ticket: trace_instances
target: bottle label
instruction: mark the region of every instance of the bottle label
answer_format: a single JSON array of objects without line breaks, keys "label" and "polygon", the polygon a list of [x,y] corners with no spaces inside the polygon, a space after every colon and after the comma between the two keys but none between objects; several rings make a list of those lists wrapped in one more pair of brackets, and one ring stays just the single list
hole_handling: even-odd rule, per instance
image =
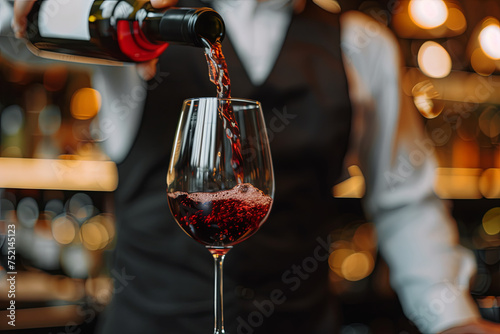
[{"label": "bottle label", "polygon": [[47,38],[59,38],[81,40],[90,40],[89,22],[88,24],[90,11],[94,1],[90,0],[46,0],[41,1],[38,20],[39,22],[39,31],[41,36]]}]

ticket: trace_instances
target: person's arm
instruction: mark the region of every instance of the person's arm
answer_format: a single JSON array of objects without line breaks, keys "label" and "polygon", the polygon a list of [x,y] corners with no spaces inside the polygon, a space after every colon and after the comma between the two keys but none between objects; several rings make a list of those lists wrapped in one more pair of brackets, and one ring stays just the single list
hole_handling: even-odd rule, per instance
[{"label": "person's arm", "polygon": [[391,284],[397,293],[407,316],[424,333],[437,333],[449,329],[446,333],[460,333],[462,325],[472,326],[474,333],[483,333],[486,329],[490,333],[500,332],[500,327],[481,320],[478,310],[469,292],[470,279],[475,272],[475,261],[470,251],[459,245],[456,225],[441,201],[434,195],[433,186],[435,169],[433,143],[424,137],[420,120],[410,101],[402,96],[399,70],[401,60],[396,40],[389,29],[361,13],[349,12],[342,16],[342,46],[350,85],[353,89],[352,94],[353,106],[361,122],[355,121],[354,133],[360,140],[354,139],[360,165],[365,177],[367,192],[364,199],[366,212],[376,225],[381,253],[390,266]]}]

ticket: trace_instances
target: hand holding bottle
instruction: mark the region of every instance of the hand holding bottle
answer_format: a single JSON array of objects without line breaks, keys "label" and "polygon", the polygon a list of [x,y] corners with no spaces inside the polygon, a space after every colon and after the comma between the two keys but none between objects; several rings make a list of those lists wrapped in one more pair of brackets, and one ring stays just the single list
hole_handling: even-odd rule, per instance
[{"label": "hand holding bottle", "polygon": [[[25,37],[27,28],[27,16],[30,12],[36,0],[15,0],[14,7],[14,16],[12,22],[12,28],[17,38],[21,38]],[[136,66],[138,73],[144,80],[148,80],[154,77],[156,70],[156,65],[159,59],[155,59],[148,61],[136,64]],[[179,0],[151,0],[151,5],[156,8],[163,9],[174,6]]]},{"label": "hand holding bottle", "polygon": [[[137,64],[136,67],[138,74],[145,80],[149,80],[153,78],[156,74],[158,58],[142,63]],[[152,6],[156,8],[166,8],[174,6],[179,0],[151,0]]]},{"label": "hand holding bottle", "polygon": [[31,10],[36,0],[16,0],[14,4],[14,16],[12,22],[12,28],[17,38],[21,38],[25,36],[27,25],[27,16]]}]

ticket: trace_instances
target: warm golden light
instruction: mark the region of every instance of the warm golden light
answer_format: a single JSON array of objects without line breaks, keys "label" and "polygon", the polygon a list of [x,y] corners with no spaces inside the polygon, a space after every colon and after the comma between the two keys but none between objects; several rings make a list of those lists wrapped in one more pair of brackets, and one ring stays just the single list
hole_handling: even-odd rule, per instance
[{"label": "warm golden light", "polygon": [[411,0],[409,6],[409,12],[411,20],[418,26],[425,29],[430,29],[435,28],[443,24],[447,20],[448,14],[448,9],[444,1],[440,0]]},{"label": "warm golden light", "polygon": [[452,31],[457,33],[461,33],[465,30],[467,26],[467,22],[465,17],[461,10],[457,8],[449,8],[449,12],[448,19],[446,22],[446,26]]},{"label": "warm golden light", "polygon": [[482,226],[484,230],[487,234],[491,236],[496,235],[500,233],[500,207],[495,207],[497,208],[493,208],[486,212],[486,213],[483,217],[482,222]]},{"label": "warm golden light", "polygon": [[105,233],[103,233],[104,238],[103,239],[101,247],[102,249],[111,243],[115,235],[115,227],[114,220],[111,215],[107,214],[101,214],[94,217],[89,220],[89,223],[94,224],[100,225],[101,226],[105,229]]},{"label": "warm golden light", "polygon": [[341,249],[334,250],[330,255],[328,260],[329,264],[331,270],[338,275],[338,276],[343,277],[342,266],[346,258],[355,253],[354,252],[354,251],[350,249],[341,248]]},{"label": "warm golden light", "polygon": [[374,261],[370,253],[366,252],[357,252],[348,256],[343,262],[341,268],[342,275],[346,280],[353,281],[358,281],[368,276],[372,272],[374,265]]},{"label": "warm golden light", "polygon": [[440,198],[447,199],[477,199],[483,197],[479,190],[479,180],[482,170],[478,168],[437,168],[436,172],[437,174],[434,189],[436,193]]},{"label": "warm golden light", "polygon": [[418,83],[414,86],[412,90],[412,94],[415,106],[423,116],[429,119],[435,118],[441,113],[444,108],[444,103],[436,103],[435,99],[439,98],[439,94],[430,80],[425,80]]},{"label": "warm golden light", "polygon": [[489,168],[484,171],[481,176],[479,180],[479,186],[481,193],[484,197],[489,199],[496,198],[500,198],[500,169],[496,168]]},{"label": "warm golden light", "polygon": [[396,34],[400,37],[404,38],[429,39],[451,37],[462,34],[467,29],[467,22],[460,5],[455,2],[436,0],[415,0],[411,1],[405,0],[403,1],[397,1],[398,5],[394,8],[392,20],[392,26]]},{"label": "warm golden light", "polygon": [[53,220],[51,225],[53,238],[59,243],[64,245],[69,244],[73,241],[77,233],[78,226],[75,221],[74,221],[65,215],[60,215],[62,216],[57,217]]},{"label": "warm golden light", "polygon": [[111,191],[115,190],[118,182],[118,176],[115,162],[107,161],[71,160],[55,159],[34,159],[12,158],[0,158],[0,188],[35,189],[50,189],[69,190],[92,191]]},{"label": "warm golden light", "polygon": [[[465,152],[460,159],[455,159],[453,163],[464,167],[444,168],[436,168],[436,180],[434,186],[434,190],[439,197],[445,199],[478,199],[484,197],[490,199],[500,198],[500,168],[492,168],[486,169],[465,167],[466,164],[471,166],[479,164],[477,152],[469,152],[466,147],[460,145],[453,150],[458,151],[462,150]],[[360,230],[355,233],[352,241],[357,250],[368,250],[366,247],[370,244],[365,229],[369,228],[370,224],[361,225]],[[459,140],[458,142],[469,145],[471,147],[477,147],[477,143],[473,142],[466,142]],[[331,262],[338,255],[337,253],[330,258]],[[351,246],[347,245],[342,248],[350,248]],[[333,271],[335,266],[330,262]],[[335,196],[341,198],[343,196]],[[374,234],[373,238],[377,237]]]},{"label": "warm golden light", "polygon": [[92,221],[88,221],[81,226],[80,232],[80,236],[83,244],[85,248],[92,251],[99,250],[105,247],[109,238],[106,229],[100,224]]},{"label": "warm golden light", "polygon": [[478,47],[472,52],[470,61],[471,65],[475,72],[483,76],[489,76],[495,71],[496,67],[494,60],[487,56],[482,49]]},{"label": "warm golden light", "polygon": [[446,49],[436,42],[428,41],[423,44],[420,48],[418,54],[418,64],[423,73],[430,77],[435,78],[444,78],[451,72],[452,64],[451,58]]},{"label": "warm golden light", "polygon": [[345,198],[363,198],[365,191],[365,182],[364,177],[360,168],[356,164],[348,167],[350,178],[341,182],[334,186],[333,191],[334,197]]},{"label": "warm golden light", "polygon": [[500,60],[500,26],[497,20],[490,19],[488,24],[483,28],[479,34],[479,41],[481,48],[486,55],[492,59],[496,60]]},{"label": "warm golden light", "polygon": [[92,118],[96,116],[100,108],[101,104],[101,98],[100,94],[97,90],[90,88],[83,88],[74,93],[71,100],[71,113],[73,117],[80,120],[84,120]]},{"label": "warm golden light", "polygon": [[341,10],[341,8],[338,2],[339,1],[331,0],[314,0],[312,1],[325,10],[330,12],[333,13],[339,13]]}]

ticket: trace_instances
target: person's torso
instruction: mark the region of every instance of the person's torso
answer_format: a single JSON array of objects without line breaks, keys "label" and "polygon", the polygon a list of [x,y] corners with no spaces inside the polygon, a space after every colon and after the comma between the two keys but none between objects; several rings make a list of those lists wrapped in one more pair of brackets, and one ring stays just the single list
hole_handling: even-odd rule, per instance
[{"label": "person's torso", "polygon": [[[254,330],[267,334],[280,317],[309,308],[308,317],[301,319],[304,324],[317,318],[312,312],[319,301],[325,299],[327,284],[327,237],[334,219],[335,205],[331,192],[334,180],[339,176],[349,136],[351,117],[347,86],[341,56],[338,17],[325,12],[315,5],[309,5],[304,12],[293,17],[284,43],[273,70],[265,82],[258,86],[252,84],[228,38],[222,44],[228,66],[233,97],[258,100],[262,103],[270,142],[275,174],[276,192],[272,211],[267,221],[255,235],[235,247],[227,255],[225,269],[227,326],[236,329],[235,315],[248,322],[247,316],[257,311],[255,301],[269,300],[271,291],[282,291],[286,301],[274,307],[273,314]],[[211,309],[213,268],[208,251],[185,235],[174,221],[168,210],[165,179],[176,127],[183,100],[191,97],[216,96],[215,86],[209,81],[207,64],[202,49],[171,45],[161,57],[157,75],[148,84],[148,94],[142,122],[135,142],[126,160],[119,165],[120,184],[116,194],[116,206],[118,221],[117,268],[127,267],[142,273],[134,284],[148,283],[152,275],[156,292],[143,294],[140,298],[146,303],[153,299],[156,310],[146,308],[148,312],[174,315]],[[304,275],[295,274],[294,267],[312,258]],[[179,6],[200,6],[199,1],[180,1]],[[290,327],[298,333],[300,327],[290,319]],[[141,255],[148,259],[140,264]],[[285,328],[283,322],[275,328]]]}]

